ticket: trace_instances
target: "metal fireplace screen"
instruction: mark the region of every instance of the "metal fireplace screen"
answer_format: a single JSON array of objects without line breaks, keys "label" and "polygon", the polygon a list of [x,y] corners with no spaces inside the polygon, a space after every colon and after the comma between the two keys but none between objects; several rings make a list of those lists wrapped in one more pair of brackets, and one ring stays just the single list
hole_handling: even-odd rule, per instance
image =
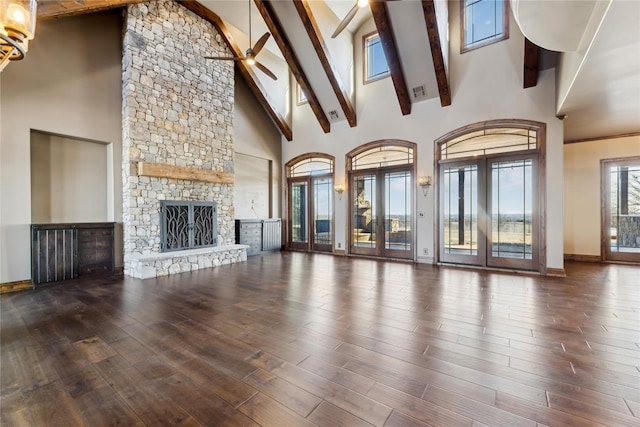
[{"label": "metal fireplace screen", "polygon": [[161,201],[161,247],[163,252],[204,247],[215,246],[217,242],[217,211],[215,202],[194,202],[172,201]]}]

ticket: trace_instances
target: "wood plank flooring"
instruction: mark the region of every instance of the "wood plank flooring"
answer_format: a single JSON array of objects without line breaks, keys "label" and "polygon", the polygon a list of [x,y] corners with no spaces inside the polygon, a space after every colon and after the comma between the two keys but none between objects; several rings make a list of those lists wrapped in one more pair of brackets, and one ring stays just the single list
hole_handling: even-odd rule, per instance
[{"label": "wood plank flooring", "polygon": [[151,280],[137,280],[128,278],[74,281],[1,296],[0,425],[5,426],[109,425],[350,426],[640,426],[640,268],[632,266],[567,263],[567,278],[552,278],[287,252],[250,258],[249,262]]}]

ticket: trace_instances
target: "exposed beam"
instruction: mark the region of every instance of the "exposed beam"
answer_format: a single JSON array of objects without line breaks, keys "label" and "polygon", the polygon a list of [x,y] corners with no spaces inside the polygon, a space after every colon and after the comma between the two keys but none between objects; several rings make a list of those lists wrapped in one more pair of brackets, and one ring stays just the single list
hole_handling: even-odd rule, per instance
[{"label": "exposed beam", "polygon": [[318,121],[325,134],[330,132],[330,123],[315,93],[312,88],[306,75],[295,53],[291,47],[291,44],[276,14],[270,1],[264,0],[254,0],[256,5],[273,37],[284,57],[290,69],[307,98],[308,102]]},{"label": "exposed beam", "polygon": [[398,53],[397,46],[388,14],[386,2],[374,0],[369,2],[374,21],[381,41],[396,93],[403,116],[411,113],[411,104],[405,80],[404,74]]},{"label": "exposed beam", "polygon": [[539,63],[539,57],[540,47],[535,44],[525,37],[524,42],[524,60],[523,83],[523,87],[526,88],[537,86]]},{"label": "exposed beam", "polygon": [[422,5],[430,47],[432,59],[436,76],[441,106],[447,106],[451,105],[451,97],[450,90],[445,67],[436,14],[434,0],[422,0]]},{"label": "exposed beam", "polygon": [[294,4],[323,68],[350,126],[354,128],[357,124],[356,113],[349,96],[343,86],[338,73],[335,68],[328,49],[326,45],[309,4],[308,0],[294,0]]},{"label": "exposed beam", "polygon": [[[243,61],[235,61],[236,66],[244,79],[262,106],[288,141],[292,141],[293,137],[291,128],[284,117],[279,113],[268,97],[266,91],[255,74],[252,68]],[[222,20],[219,16],[201,4],[194,0],[175,0],[188,9],[209,22],[216,28],[234,56],[244,56],[244,53],[235,42],[231,34]]]},{"label": "exposed beam", "polygon": [[37,12],[37,18],[57,18],[84,14],[122,7],[124,7],[130,4],[139,3],[150,0],[86,0],[84,1],[74,0],[42,1],[38,1]]}]

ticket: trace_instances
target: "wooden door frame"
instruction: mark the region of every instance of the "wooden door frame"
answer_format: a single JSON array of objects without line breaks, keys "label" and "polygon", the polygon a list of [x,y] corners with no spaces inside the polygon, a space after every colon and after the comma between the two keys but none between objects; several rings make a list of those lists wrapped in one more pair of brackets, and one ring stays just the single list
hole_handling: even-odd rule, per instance
[{"label": "wooden door frame", "polygon": [[[292,219],[291,182],[297,182],[306,181],[309,193],[308,198],[308,206],[307,221],[311,221],[312,215],[311,211],[312,207],[311,189],[313,178],[330,178],[335,184],[335,157],[329,154],[318,152],[309,152],[297,156],[286,162],[284,167],[285,173],[285,202],[286,206],[285,247],[289,250],[297,250],[311,252],[316,250],[312,241],[315,230],[315,225],[309,223],[308,228],[308,237],[306,245],[300,243],[294,246],[291,241],[292,237]],[[327,160],[331,163],[331,173],[319,175],[303,175],[295,177],[291,177],[291,168],[303,161],[311,158],[319,158]],[[334,251],[335,239],[335,202],[334,200],[331,216],[331,224],[332,236],[330,253]]]},{"label": "wooden door frame", "polygon": [[[458,260],[452,259],[443,260],[448,257],[443,252],[444,247],[440,246],[440,232],[444,230],[444,219],[443,215],[444,203],[440,193],[444,186],[444,170],[444,166],[452,165],[462,167],[472,165],[477,165],[477,182],[486,180],[484,168],[486,163],[484,158],[480,159],[474,158],[464,158],[462,159],[454,159],[441,161],[436,169],[439,182],[436,195],[437,215],[436,227],[437,235],[435,236],[437,244],[435,253],[437,254],[439,260],[446,263],[470,265],[477,265],[484,264],[482,253],[486,251],[486,243],[487,239],[483,230],[484,227],[480,224],[480,220],[486,219],[478,217],[478,247],[476,256],[470,255],[459,255],[459,257],[465,257],[465,259]],[[478,187],[478,199],[483,196],[486,189],[486,185]],[[473,257],[479,262],[477,263],[471,263]],[[485,237],[480,239],[481,235]]]},{"label": "wooden door frame", "polygon": [[[536,150],[538,154],[538,172],[536,177],[539,191],[539,226],[538,230],[539,240],[537,273],[544,274],[548,273],[546,251],[547,246],[546,229],[546,201],[547,197],[546,186],[546,124],[542,122],[516,119],[499,119],[473,123],[454,130],[440,137],[434,141],[434,170],[439,173],[439,166],[441,162],[441,146],[450,141],[463,135],[479,131],[500,128],[508,128],[532,130],[536,132]],[[434,224],[434,234],[436,263],[443,262],[439,259],[440,249],[440,237],[439,233],[440,221],[440,193],[439,188],[436,195],[435,219]]]},{"label": "wooden door frame", "polygon": [[610,197],[607,197],[609,192],[610,184],[610,173],[607,173],[609,168],[613,165],[623,165],[629,163],[640,163],[640,156],[633,156],[631,157],[604,159],[600,160],[601,177],[600,182],[601,218],[601,231],[600,235],[601,251],[601,258],[602,262],[621,262],[638,264],[636,258],[640,255],[631,253],[623,254],[617,253],[613,258],[610,250],[608,226],[611,223],[610,218],[611,214],[610,209]]},{"label": "wooden door frame", "polygon": [[[416,187],[417,183],[417,167],[418,145],[410,141],[391,139],[372,141],[361,145],[352,150],[345,155],[345,174],[348,183],[347,214],[349,217],[346,223],[346,248],[348,251],[347,255],[362,256],[385,257],[384,252],[377,252],[380,248],[376,248],[376,254],[356,254],[352,252],[353,238],[352,234],[354,215],[351,209],[353,200],[353,195],[351,191],[352,181],[352,177],[361,174],[376,174],[380,170],[388,171],[407,170],[411,171],[413,182],[411,198],[412,200],[412,214],[411,258],[397,258],[400,259],[408,259],[415,261],[417,256],[416,245],[417,238],[416,233],[417,227],[417,219],[414,211],[417,205],[416,197],[417,197]],[[394,146],[412,148],[412,163],[397,165],[381,168],[374,167],[362,169],[352,170],[352,158],[375,147]],[[381,193],[377,190],[377,199]],[[378,224],[376,233],[381,228]],[[384,236],[384,227],[382,226],[383,234]]]},{"label": "wooden door frame", "polygon": [[[512,154],[506,153],[499,155],[485,157],[486,189],[486,203],[487,219],[486,228],[487,232],[486,253],[486,266],[493,268],[524,269],[529,271],[534,270],[536,265],[539,265],[538,258],[540,255],[540,251],[532,250],[532,255],[531,264],[533,268],[530,270],[521,266],[526,263],[518,259],[511,259],[503,257],[496,258],[489,254],[492,249],[488,246],[493,244],[491,218],[493,214],[491,205],[492,197],[492,191],[490,171],[489,165],[494,161],[501,161],[522,160],[531,159],[534,173],[534,180],[532,188],[532,213],[539,213],[539,184],[536,179],[539,166],[538,155],[539,154],[529,151]],[[540,215],[532,215],[532,248],[538,248],[540,236],[539,229]],[[498,262],[490,263],[493,258]]]},{"label": "wooden door frame", "polygon": [[310,199],[309,195],[310,191],[310,186],[309,177],[304,176],[302,177],[287,178],[287,215],[288,219],[287,232],[287,238],[286,245],[288,250],[297,250],[308,251],[310,250],[311,232],[309,225],[307,225],[307,239],[306,243],[300,242],[292,242],[293,230],[293,216],[292,212],[293,208],[291,193],[294,184],[300,182],[305,182],[307,189],[307,207],[306,220],[308,221],[310,207]]}]

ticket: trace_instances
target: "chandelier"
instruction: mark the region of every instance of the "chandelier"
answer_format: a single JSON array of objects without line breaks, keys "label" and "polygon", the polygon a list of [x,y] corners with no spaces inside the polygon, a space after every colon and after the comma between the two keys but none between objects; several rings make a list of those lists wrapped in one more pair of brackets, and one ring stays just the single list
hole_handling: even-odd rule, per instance
[{"label": "chandelier", "polygon": [[0,0],[0,71],[2,71],[11,60],[20,60],[24,58],[28,49],[28,41],[33,39],[35,30],[36,12],[37,5],[36,0]]}]

